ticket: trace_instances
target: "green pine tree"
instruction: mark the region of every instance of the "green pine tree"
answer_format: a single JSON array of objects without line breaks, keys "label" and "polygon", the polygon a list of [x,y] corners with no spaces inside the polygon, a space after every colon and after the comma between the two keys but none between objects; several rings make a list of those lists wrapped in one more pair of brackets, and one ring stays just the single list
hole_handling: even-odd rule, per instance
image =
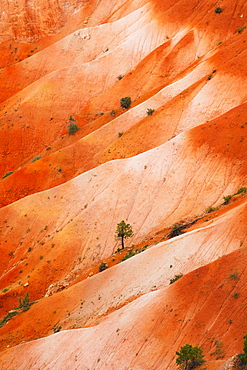
[{"label": "green pine tree", "polygon": [[181,347],[179,352],[176,352],[177,357],[176,362],[180,369],[183,370],[190,370],[194,369],[199,366],[204,362],[203,358],[204,356],[202,353],[202,349],[199,347],[193,347],[192,345],[186,344],[185,346]]},{"label": "green pine tree", "polygon": [[240,361],[243,363],[247,364],[247,334],[245,334],[243,338],[245,339],[244,342],[244,346],[243,348],[244,354],[241,354],[240,357]]},{"label": "green pine tree", "polygon": [[115,236],[117,240],[120,239],[121,241],[122,249],[124,249],[124,239],[125,239],[132,236],[133,234],[132,228],[130,224],[126,224],[125,221],[121,221],[121,222],[117,224],[116,233],[115,231]]}]

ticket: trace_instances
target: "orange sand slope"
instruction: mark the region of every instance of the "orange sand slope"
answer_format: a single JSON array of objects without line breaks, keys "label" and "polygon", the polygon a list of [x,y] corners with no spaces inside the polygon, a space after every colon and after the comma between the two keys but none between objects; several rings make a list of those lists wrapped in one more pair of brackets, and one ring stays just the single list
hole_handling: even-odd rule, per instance
[{"label": "orange sand slope", "polygon": [[[87,369],[176,369],[174,358],[175,352],[180,345],[189,342],[201,346],[208,355],[206,359],[210,361],[214,360],[217,356],[215,352],[217,340],[223,342],[222,353],[226,356],[236,353],[241,345],[241,339],[245,329],[242,324],[246,319],[246,314],[244,309],[246,297],[246,248],[234,252],[188,274],[172,285],[144,295],[131,303],[109,315],[95,326],[88,328],[65,331],[40,340],[20,345],[4,352],[2,356],[2,366],[6,368],[15,367],[19,369],[37,368],[62,369],[81,367]],[[238,264],[239,280],[235,281],[230,277]],[[239,298],[234,298],[236,292]],[[83,304],[80,309],[83,313]],[[23,359],[24,353],[27,360]]]},{"label": "orange sand slope", "polygon": [[[0,6],[2,17],[0,28],[0,206],[0,369],[99,369],[172,370],[177,368],[175,352],[186,343],[203,347],[207,370],[230,369],[231,357],[241,352],[246,331],[246,261],[247,175],[246,152],[247,108],[246,78],[247,3],[243,0],[216,2],[211,0],[145,1],[61,1],[51,4],[44,0],[30,4],[20,0],[13,4],[6,0]],[[134,235],[125,241],[125,250],[118,250],[120,242],[115,239],[116,226],[123,219],[132,225]],[[5,321],[27,292],[32,303],[31,308]],[[168,235],[174,225],[185,226],[182,234],[170,239]],[[131,105],[127,110],[119,105],[122,97],[131,97]],[[71,136],[68,127],[73,122],[79,130]],[[169,285],[170,279],[179,274],[184,274],[176,283]],[[100,273],[99,267],[104,260],[109,267]],[[137,254],[123,262],[126,254]]]}]

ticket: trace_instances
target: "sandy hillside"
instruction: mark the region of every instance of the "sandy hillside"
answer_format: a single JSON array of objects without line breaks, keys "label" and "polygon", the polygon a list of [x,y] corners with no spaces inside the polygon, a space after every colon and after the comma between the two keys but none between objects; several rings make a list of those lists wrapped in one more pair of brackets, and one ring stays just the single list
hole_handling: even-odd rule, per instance
[{"label": "sandy hillside", "polygon": [[[186,343],[202,347],[206,362],[201,366],[207,370],[230,369],[234,356],[243,351],[243,336],[246,332],[247,192],[247,89],[246,41],[247,37],[247,4],[242,0],[217,2],[209,0],[150,1],[146,0],[90,1],[61,0],[54,2],[43,0],[30,2],[5,0],[0,5],[0,138],[0,363],[0,369],[37,370],[98,369],[115,370],[176,370],[176,351]],[[125,240],[125,249],[116,238],[116,226],[122,219],[131,225],[134,234]],[[121,107],[121,98],[130,97],[130,106]],[[180,277],[175,283],[169,283],[176,275]]]}]

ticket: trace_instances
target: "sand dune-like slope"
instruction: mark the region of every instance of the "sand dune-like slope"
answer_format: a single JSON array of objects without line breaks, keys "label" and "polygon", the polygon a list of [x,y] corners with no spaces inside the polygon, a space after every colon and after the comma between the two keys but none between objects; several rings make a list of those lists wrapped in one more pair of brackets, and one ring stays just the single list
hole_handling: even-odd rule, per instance
[{"label": "sand dune-like slope", "polygon": [[[176,369],[176,351],[186,343],[203,347],[207,370],[216,370],[233,356],[241,352],[246,325],[246,262],[247,172],[246,151],[247,109],[246,74],[247,6],[244,0],[217,2],[211,0],[147,1],[66,1],[48,2],[44,0],[30,4],[19,0],[14,3],[5,0],[0,6],[0,177],[0,368],[4,370],[15,369],[139,369]],[[115,234],[116,226],[123,219],[132,226],[133,235],[127,239],[123,251]],[[27,310],[17,307],[27,293],[31,303]],[[131,97],[131,105],[125,109],[119,102],[125,97]],[[181,273],[183,277],[170,286],[170,280]],[[68,130],[71,123],[78,129],[74,134]],[[168,237],[174,228],[180,235]],[[100,272],[103,261],[107,264],[105,270]]]},{"label": "sand dune-like slope", "polygon": [[[189,341],[201,345],[208,354],[207,360],[212,360],[218,356],[215,352],[217,340],[222,343],[221,354],[229,356],[236,352],[241,344],[241,334],[245,333],[242,324],[245,320],[246,280],[246,247],[219,259],[215,262],[189,273],[171,286],[149,293],[111,314],[96,326],[84,329],[71,330],[52,335],[47,338],[21,345],[7,351],[3,354],[2,361],[4,368],[12,366],[22,369],[40,368],[55,369],[78,368],[99,369],[103,368],[108,369],[175,369],[174,356],[176,349],[182,344]],[[236,262],[239,279],[234,281],[231,277],[236,270]],[[22,352],[29,358],[23,367]]]},{"label": "sand dune-like slope", "polygon": [[[217,212],[217,217],[210,221],[206,218],[196,229],[178,237],[152,246],[144,252],[124,262],[118,264],[113,267],[75,284],[82,272],[82,269],[78,262],[70,274],[58,284],[53,284],[49,287],[44,286],[52,269],[50,265],[57,265],[56,261],[47,261],[48,256],[44,256],[46,268],[41,272],[38,280],[44,284],[40,288],[41,298],[44,294],[47,298],[38,302],[25,314],[28,318],[23,321],[23,316],[21,315],[14,319],[0,330],[1,335],[8,344],[18,343],[25,338],[32,339],[50,333],[53,327],[60,326],[64,329],[86,326],[94,323],[109,312],[131,301],[141,295],[168,285],[171,278],[181,273],[185,274],[242,247],[246,242],[246,230],[244,226],[246,215],[246,201],[239,200],[227,213],[224,209]],[[29,278],[22,276],[19,286],[18,293],[22,296],[27,289],[33,299],[37,297],[38,282],[34,280],[35,273],[30,272]],[[5,299],[9,298],[10,309],[15,303],[18,294],[14,294],[14,285],[11,286],[12,291],[5,292]],[[36,275],[39,274],[40,264],[36,268]],[[46,273],[46,281],[42,280],[42,275]],[[26,259],[28,264],[32,263],[32,259]],[[65,262],[69,264],[69,255]],[[25,287],[27,280],[29,285]],[[63,292],[58,293],[62,288]]]}]

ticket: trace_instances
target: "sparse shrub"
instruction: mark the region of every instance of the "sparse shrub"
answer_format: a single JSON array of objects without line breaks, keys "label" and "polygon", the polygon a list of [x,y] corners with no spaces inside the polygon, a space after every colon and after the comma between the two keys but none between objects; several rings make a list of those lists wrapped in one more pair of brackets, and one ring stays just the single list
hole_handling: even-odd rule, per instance
[{"label": "sparse shrub", "polygon": [[3,291],[3,293],[6,293],[9,289],[8,288],[4,288]]},{"label": "sparse shrub", "polygon": [[224,203],[222,204],[227,205],[228,204],[232,197],[232,195],[226,195],[228,196],[223,196]]},{"label": "sparse shrub", "polygon": [[130,250],[121,260],[122,261],[124,261],[134,256],[135,255],[140,253],[146,250],[148,246],[149,245],[144,245],[142,248],[134,250]]},{"label": "sparse shrub", "polygon": [[236,195],[242,193],[246,193],[247,191],[247,187],[242,187],[238,189],[238,191],[233,195]]},{"label": "sparse shrub", "polygon": [[147,110],[147,115],[152,115],[155,110],[150,108],[148,109]]},{"label": "sparse shrub", "polygon": [[70,121],[75,121],[75,120],[72,115],[70,115],[69,120]]},{"label": "sparse shrub", "polygon": [[14,309],[21,309],[22,311],[26,311],[30,308],[31,304],[29,300],[29,296],[28,291],[23,299],[21,296],[18,300],[19,304],[19,306],[18,307],[14,307]]},{"label": "sparse shrub", "polygon": [[61,331],[62,327],[63,326],[56,326],[56,325],[52,328],[54,333],[57,333]]},{"label": "sparse shrub", "polygon": [[8,312],[8,313],[0,322],[0,327],[1,327],[13,317],[19,314],[19,312],[15,311],[11,311],[13,312]]},{"label": "sparse shrub", "polygon": [[224,10],[220,7],[218,7],[215,9],[215,13],[218,14],[222,13],[223,11]]},{"label": "sparse shrub", "polygon": [[68,134],[70,135],[74,135],[79,129],[78,125],[76,123],[70,122],[69,126],[68,127]]},{"label": "sparse shrub", "polygon": [[124,261],[132,257],[136,254],[134,251],[130,250],[121,260],[122,261]]},{"label": "sparse shrub", "polygon": [[119,132],[118,135],[118,137],[121,137],[123,134],[123,132]]},{"label": "sparse shrub", "polygon": [[108,268],[108,267],[107,263],[103,262],[102,261],[99,267],[99,271],[101,272]]},{"label": "sparse shrub", "polygon": [[110,114],[111,116],[115,116],[115,111],[113,110],[111,110]]},{"label": "sparse shrub", "polygon": [[125,76],[121,75],[120,75],[116,78],[119,80],[120,80]]},{"label": "sparse shrub", "polygon": [[125,98],[121,98],[120,103],[121,107],[125,109],[128,109],[130,107],[131,103],[131,98],[129,97],[123,97]]},{"label": "sparse shrub", "polygon": [[228,276],[233,280],[239,280],[239,277],[237,272],[233,273]]},{"label": "sparse shrub", "polygon": [[172,284],[182,277],[183,277],[183,275],[181,272],[179,275],[175,275],[174,278],[170,279],[170,286]]},{"label": "sparse shrub", "polygon": [[225,353],[223,349],[223,343],[221,341],[217,340],[215,340],[216,347],[214,352],[210,353],[210,355],[214,355],[216,356],[216,360],[217,360],[221,359],[225,357]]},{"label": "sparse shrub", "polygon": [[172,228],[172,229],[168,235],[168,238],[172,238],[178,236],[182,234],[182,226],[177,224],[174,224]]},{"label": "sparse shrub", "polygon": [[41,156],[37,156],[32,159],[32,163],[33,163],[38,160],[42,158]]},{"label": "sparse shrub", "polygon": [[176,352],[177,357],[176,362],[180,369],[183,370],[192,370],[198,367],[204,363],[206,361],[202,358],[204,357],[201,347],[193,347],[192,345],[186,344],[185,346],[181,347],[179,352]]},{"label": "sparse shrub", "polygon": [[2,177],[3,179],[9,176],[14,173],[14,171],[10,171],[8,172]]},{"label": "sparse shrub", "polygon": [[232,297],[237,299],[239,297],[239,293],[237,292],[236,292],[232,295],[234,296]]},{"label": "sparse shrub", "polygon": [[218,207],[214,207],[210,206],[206,208],[205,213],[207,214],[215,211],[218,210]]},{"label": "sparse shrub", "polygon": [[243,27],[239,27],[237,30],[237,31],[240,35],[246,27],[247,26],[241,26]]}]

